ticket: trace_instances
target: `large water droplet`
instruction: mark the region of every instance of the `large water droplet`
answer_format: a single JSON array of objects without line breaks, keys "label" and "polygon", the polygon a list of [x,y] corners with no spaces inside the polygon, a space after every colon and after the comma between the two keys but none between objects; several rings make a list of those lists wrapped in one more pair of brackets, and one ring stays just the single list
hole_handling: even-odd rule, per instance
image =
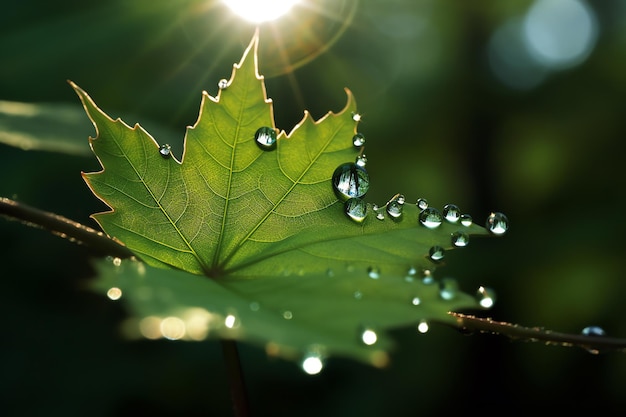
[{"label": "large water droplet", "polygon": [[427,207],[420,213],[419,218],[420,223],[427,228],[432,229],[439,227],[442,223],[442,217],[441,213],[438,209],[431,207]]},{"label": "large water droplet", "polygon": [[486,221],[486,227],[489,232],[495,235],[502,235],[508,231],[509,226],[509,222],[507,216],[502,213],[498,212],[492,212],[488,217]]},{"label": "large water droplet", "polygon": [[369,328],[365,328],[362,332],[361,335],[361,339],[363,343],[369,346],[370,346],[376,343],[378,339],[378,337],[376,333],[373,329]]},{"label": "large water droplet", "polygon": [[462,214],[460,218],[460,221],[463,226],[468,227],[472,225],[473,223],[473,219],[471,215],[467,214]]},{"label": "large water droplet", "polygon": [[476,293],[476,298],[480,306],[487,309],[492,307],[495,302],[495,292],[493,289],[482,286],[480,286]]},{"label": "large water droplet", "polygon": [[261,127],[256,131],[255,136],[255,140],[258,146],[263,150],[267,151],[275,149],[277,144],[277,134],[275,129],[271,127]]},{"label": "large water droplet", "polygon": [[455,223],[459,221],[461,214],[459,207],[453,204],[446,204],[443,208],[443,216],[448,222]]},{"label": "large water droplet", "polygon": [[467,233],[460,231],[456,231],[451,234],[451,242],[453,246],[458,247],[464,247],[468,245],[469,243],[469,236]]},{"label": "large water droplet", "polygon": [[352,141],[353,139],[353,145],[358,148],[362,147],[365,143],[365,136],[361,133],[357,133],[353,136]]},{"label": "large water droplet", "polygon": [[364,196],[367,192],[369,188],[369,176],[366,169],[354,163],[344,163],[335,170],[332,177],[332,183],[335,191],[342,200],[355,197],[359,198]]},{"label": "large water droplet", "polygon": [[429,204],[427,200],[423,198],[419,198],[416,203],[417,207],[421,210],[426,210],[424,209],[428,208]]},{"label": "large water droplet", "polygon": [[434,246],[430,248],[429,253],[429,258],[434,262],[438,262],[442,261],[445,255],[445,250],[443,247],[439,246]]},{"label": "large water droplet", "polygon": [[440,290],[439,294],[442,299],[447,300],[451,300],[455,298],[458,293],[459,289],[457,280],[453,278],[443,278],[440,283]]},{"label": "large water droplet", "polygon": [[354,197],[356,198],[349,198],[344,204],[345,212],[348,217],[352,220],[356,222],[362,222],[366,218],[367,214],[367,205],[362,199]]},{"label": "large water droplet", "polygon": [[163,158],[167,159],[171,157],[171,146],[168,144],[161,144],[159,148],[159,152]]},{"label": "large water droplet", "polygon": [[401,194],[397,194],[388,202],[386,206],[386,210],[389,216],[395,219],[401,218],[403,206],[405,201],[405,197]]}]

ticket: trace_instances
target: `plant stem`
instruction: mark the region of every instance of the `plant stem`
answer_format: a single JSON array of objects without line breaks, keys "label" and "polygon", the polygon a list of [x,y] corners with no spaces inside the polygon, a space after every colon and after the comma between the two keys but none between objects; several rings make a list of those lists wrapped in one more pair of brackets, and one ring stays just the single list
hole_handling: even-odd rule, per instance
[{"label": "plant stem", "polygon": [[134,254],[122,244],[101,232],[56,214],[40,210],[27,205],[4,197],[0,197],[0,214],[10,218],[19,220],[29,226],[41,228],[48,230],[61,237],[67,238],[78,243],[86,244],[100,253],[121,258],[129,258]]},{"label": "plant stem", "polygon": [[221,342],[224,358],[226,365],[235,417],[247,417],[250,415],[246,391],[240,359],[236,342],[233,340],[222,339]]},{"label": "plant stem", "polygon": [[526,327],[511,323],[495,321],[490,318],[482,318],[453,312],[449,313],[457,319],[456,326],[464,331],[471,332],[490,333],[504,335],[514,340],[530,342],[543,342],[548,345],[582,348],[593,354],[605,353],[611,351],[626,352],[626,339],[615,338],[593,335],[571,334],[556,332],[539,327]]}]

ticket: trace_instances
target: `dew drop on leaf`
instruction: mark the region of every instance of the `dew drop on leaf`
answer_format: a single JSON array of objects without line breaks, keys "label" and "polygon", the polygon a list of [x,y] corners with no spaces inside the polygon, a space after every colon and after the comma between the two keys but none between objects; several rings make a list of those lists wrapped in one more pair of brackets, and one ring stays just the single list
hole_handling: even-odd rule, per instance
[{"label": "dew drop on leaf", "polygon": [[159,148],[159,152],[163,158],[167,159],[171,157],[171,146],[168,144],[161,144]]},{"label": "dew drop on leaf", "polygon": [[354,146],[358,148],[362,147],[365,143],[365,136],[361,133],[356,133],[353,137],[352,139],[353,143]]},{"label": "dew drop on leaf", "polygon": [[367,158],[365,154],[360,154],[362,155],[358,155],[356,159],[356,164],[361,167],[365,167],[367,163]]},{"label": "dew drop on leaf", "polygon": [[480,306],[487,309],[492,307],[495,302],[495,292],[493,289],[482,286],[480,286],[476,292],[476,298]]},{"label": "dew drop on leaf", "polygon": [[423,198],[419,198],[416,203],[417,207],[422,211],[428,208],[429,204],[427,200]]},{"label": "dew drop on leaf", "polygon": [[122,291],[120,288],[116,287],[111,287],[107,292],[107,297],[112,300],[115,300],[113,301],[120,299],[122,295]]},{"label": "dew drop on leaf", "polygon": [[380,270],[376,267],[369,267],[368,270],[368,276],[373,279],[377,279],[380,278]]},{"label": "dew drop on leaf", "polygon": [[443,216],[448,222],[455,223],[459,221],[461,213],[459,207],[453,204],[446,204],[443,208]]},{"label": "dew drop on leaf", "polygon": [[405,200],[404,195],[398,194],[389,201],[386,206],[386,210],[389,216],[396,219],[402,215],[402,211]]},{"label": "dew drop on leaf", "polygon": [[423,273],[422,283],[426,285],[429,285],[434,283],[435,281],[430,270],[424,270]]},{"label": "dew drop on leaf", "polygon": [[238,320],[236,316],[232,314],[230,314],[226,316],[224,320],[224,324],[227,328],[232,329],[238,326]]},{"label": "dew drop on leaf", "polygon": [[363,295],[362,292],[357,290],[353,293],[353,297],[358,300],[362,299]]},{"label": "dew drop on leaf", "polygon": [[344,204],[345,212],[348,217],[352,220],[359,223],[365,219],[367,215],[367,206],[365,202],[359,198],[355,197],[353,198],[349,198]]},{"label": "dew drop on leaf", "polygon": [[468,227],[472,225],[473,223],[473,219],[471,215],[467,214],[462,214],[460,218],[460,221],[463,226]]},{"label": "dew drop on leaf", "polygon": [[420,213],[419,218],[421,224],[429,229],[433,229],[439,227],[442,223],[442,217],[441,212],[437,209],[433,207],[427,207]]},{"label": "dew drop on leaf", "polygon": [[440,290],[439,294],[442,299],[447,300],[451,300],[455,298],[459,290],[458,285],[458,281],[453,278],[443,278],[440,283]]},{"label": "dew drop on leaf", "polygon": [[340,198],[344,200],[355,197],[358,198],[363,197],[367,192],[369,188],[369,176],[366,169],[354,163],[345,163],[336,168],[333,174],[332,179],[333,188]]},{"label": "dew drop on leaf", "polygon": [[316,352],[308,352],[305,356],[301,364],[303,371],[309,375],[314,375],[318,374],[323,370],[324,364],[322,357]]},{"label": "dew drop on leaf", "polygon": [[258,311],[260,308],[260,304],[258,302],[254,301],[249,304],[250,311]]},{"label": "dew drop on leaf", "polygon": [[218,83],[218,88],[222,90],[222,89],[226,89],[228,87],[229,83],[227,79],[221,79]]},{"label": "dew drop on leaf", "polygon": [[270,127],[261,127],[256,131],[255,136],[255,140],[258,146],[263,150],[267,151],[272,150],[276,148],[277,137],[276,130]]},{"label": "dew drop on leaf", "polygon": [[468,245],[469,243],[469,236],[467,233],[460,231],[456,231],[451,234],[451,242],[453,246],[458,247],[464,247]]},{"label": "dew drop on leaf", "polygon": [[375,331],[370,328],[366,328],[362,331],[361,335],[361,339],[364,344],[370,346],[376,343],[378,339],[378,337]]},{"label": "dew drop on leaf", "polygon": [[423,334],[428,332],[429,328],[429,325],[427,321],[426,320],[422,320],[418,323],[417,328],[418,332]]},{"label": "dew drop on leaf", "polygon": [[420,305],[421,301],[419,297],[413,297],[411,300],[411,304],[415,306]]},{"label": "dew drop on leaf", "polygon": [[285,310],[282,314],[283,318],[287,320],[291,320],[293,317],[293,313],[291,311],[287,310]]},{"label": "dew drop on leaf", "polygon": [[585,336],[601,336],[599,337],[605,336],[605,332],[601,327],[597,326],[593,325],[595,326],[588,326],[582,329],[581,334]]},{"label": "dew drop on leaf", "polygon": [[492,212],[488,217],[486,221],[486,227],[488,231],[494,235],[501,235],[505,234],[508,230],[509,226],[509,222],[507,216],[502,213],[498,212]]},{"label": "dew drop on leaf", "polygon": [[436,262],[440,262],[444,258],[445,254],[445,251],[443,247],[437,245],[432,247],[431,247],[429,251],[429,257],[432,261]]},{"label": "dew drop on leaf", "polygon": [[352,115],[352,119],[357,122],[361,121],[362,117],[359,113],[353,112]]}]

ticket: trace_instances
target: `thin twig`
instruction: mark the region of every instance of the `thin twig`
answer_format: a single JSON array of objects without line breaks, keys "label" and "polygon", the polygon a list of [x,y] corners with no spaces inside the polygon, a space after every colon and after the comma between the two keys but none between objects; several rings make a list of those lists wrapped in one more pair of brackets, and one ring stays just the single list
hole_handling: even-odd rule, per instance
[{"label": "thin twig", "polygon": [[222,339],[221,343],[223,354],[227,369],[235,417],[249,417],[249,408],[247,396],[240,359],[236,342],[234,340]]},{"label": "thin twig", "polygon": [[134,254],[122,244],[101,232],[59,215],[41,210],[7,198],[0,197],[0,214],[12,219],[20,220],[25,224],[29,226],[45,229],[57,235],[88,246],[103,254],[121,258],[129,258]]},{"label": "thin twig", "polygon": [[456,325],[464,331],[471,332],[476,332],[497,334],[506,336],[514,340],[530,342],[542,342],[548,345],[553,345],[569,347],[578,347],[586,350],[591,353],[597,354],[612,351],[626,353],[626,339],[613,338],[595,335],[573,334],[562,333],[544,329],[541,327],[526,327],[505,322],[495,321],[490,318],[482,318],[464,314],[451,312],[451,315],[455,317],[457,321]]}]

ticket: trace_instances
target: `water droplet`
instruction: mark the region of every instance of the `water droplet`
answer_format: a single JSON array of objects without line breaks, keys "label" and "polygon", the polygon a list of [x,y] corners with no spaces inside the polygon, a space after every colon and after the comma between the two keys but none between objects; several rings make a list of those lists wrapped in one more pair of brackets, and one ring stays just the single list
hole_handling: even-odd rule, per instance
[{"label": "water droplet", "polygon": [[451,234],[451,242],[453,246],[458,247],[464,247],[468,245],[469,243],[469,235],[466,233],[461,231],[457,231]]},{"label": "water droplet", "polygon": [[358,300],[362,299],[363,295],[362,292],[357,290],[353,293],[353,297]]},{"label": "water droplet", "polygon": [[405,196],[398,194],[388,202],[386,206],[386,210],[389,216],[395,219],[397,219],[402,215],[402,211],[405,200]]},{"label": "water droplet", "polygon": [[356,159],[356,164],[361,167],[365,167],[367,163],[367,158],[365,154],[360,154],[362,155],[358,155]]},{"label": "water droplet", "polygon": [[353,112],[352,113],[352,119],[357,122],[361,121],[362,117],[359,113]]},{"label": "water droplet", "polygon": [[326,272],[327,276],[330,277],[334,277],[335,275],[335,273],[333,269],[329,268],[328,268]]},{"label": "water droplet", "polygon": [[226,79],[221,79],[218,83],[218,88],[221,89],[226,89],[228,87],[229,83],[230,82]]},{"label": "water droplet", "polygon": [[159,152],[163,158],[167,159],[171,157],[171,146],[168,144],[161,144],[159,148]]},{"label": "water droplet", "polygon": [[419,297],[413,297],[411,300],[411,304],[415,306],[420,305],[421,303],[421,301]]},{"label": "water droplet", "polygon": [[334,172],[332,178],[333,187],[340,198],[344,199],[356,197],[359,198],[365,195],[369,188],[369,176],[366,169],[354,163],[344,163],[338,167]]},{"label": "water droplet", "polygon": [[417,207],[421,210],[426,210],[424,209],[428,208],[429,204],[427,200],[423,198],[419,198],[416,203]]},{"label": "water droplet", "polygon": [[462,214],[460,218],[460,221],[463,226],[468,227],[472,225],[473,224],[473,220],[471,215],[467,214]]},{"label": "water droplet", "polygon": [[318,374],[323,370],[324,364],[322,356],[317,352],[308,352],[305,356],[301,364],[303,371],[309,375],[314,375]]},{"label": "water droplet", "polygon": [[375,331],[369,328],[367,328],[362,331],[361,335],[361,339],[363,343],[369,346],[370,346],[376,343],[378,339],[378,337]]},{"label": "water droplet", "polygon": [[443,259],[445,255],[445,251],[443,247],[439,246],[434,246],[430,248],[429,253],[429,258],[434,262],[439,262]]},{"label": "water droplet", "polygon": [[291,320],[293,317],[293,313],[291,311],[287,310],[285,310],[282,314],[284,319],[289,320]]},{"label": "water droplet", "polygon": [[445,300],[451,300],[455,298],[457,294],[459,289],[457,280],[453,278],[443,278],[440,283],[440,291],[439,293],[441,298]]},{"label": "water droplet", "polygon": [[440,226],[442,222],[442,217],[441,213],[438,209],[431,207],[427,207],[420,213],[419,218],[420,223],[424,226],[430,229],[436,228]]},{"label": "water droplet", "polygon": [[404,278],[406,282],[413,282],[415,279],[416,274],[417,276],[417,269],[414,267],[410,267],[407,271]]},{"label": "water droplet", "polygon": [[358,148],[362,147],[365,143],[365,136],[361,133],[357,133],[353,136],[352,141],[353,139],[353,145]]},{"label": "water droplet", "polygon": [[429,325],[427,321],[426,320],[422,320],[418,323],[417,328],[418,332],[423,334],[428,332],[429,328]]},{"label": "water droplet", "polygon": [[443,208],[443,216],[448,222],[455,223],[459,221],[461,215],[459,207],[453,204],[446,204]]},{"label": "water droplet", "polygon": [[600,337],[605,336],[605,331],[601,327],[593,325],[594,326],[588,326],[584,328],[581,332],[582,335],[587,336],[598,336]]},{"label": "water droplet", "polygon": [[119,267],[121,265],[122,261],[122,259],[118,257],[114,257],[112,260],[113,265],[117,267]]},{"label": "water droplet", "polygon": [[498,212],[492,212],[488,217],[486,221],[486,227],[489,232],[495,235],[502,235],[508,231],[509,226],[509,222],[507,216],[502,213]]},{"label": "water droplet", "polygon": [[260,304],[257,302],[254,301],[249,304],[250,311],[258,311],[260,308]]},{"label": "water droplet", "polygon": [[373,210],[376,214],[376,218],[379,220],[384,220],[384,210],[377,205],[375,203],[372,208]]},{"label": "water droplet", "polygon": [[267,151],[275,149],[277,145],[277,137],[276,130],[271,127],[260,127],[256,132],[254,137],[257,144],[261,149]]},{"label": "water droplet", "polygon": [[482,286],[480,286],[476,293],[476,298],[480,306],[487,309],[492,307],[495,302],[495,292],[493,289]]},{"label": "water droplet", "polygon": [[380,272],[379,268],[375,267],[369,267],[368,270],[368,276],[373,279],[376,279],[380,278]]},{"label": "water droplet", "polygon": [[430,285],[434,283],[435,281],[434,277],[432,276],[432,272],[429,270],[424,270],[423,273],[422,283],[426,285]]},{"label": "water droplet", "polygon": [[362,222],[366,218],[367,214],[367,205],[362,199],[354,197],[355,198],[350,198],[345,202],[344,207],[346,215],[352,220],[356,222]]},{"label": "water droplet", "polygon": [[120,288],[116,287],[111,287],[107,292],[107,297],[112,300],[115,300],[113,301],[120,299],[122,295],[122,291]]},{"label": "water droplet", "polygon": [[224,324],[227,328],[232,329],[236,327],[237,327],[238,323],[237,317],[235,315],[231,314],[230,314],[225,317]]}]

